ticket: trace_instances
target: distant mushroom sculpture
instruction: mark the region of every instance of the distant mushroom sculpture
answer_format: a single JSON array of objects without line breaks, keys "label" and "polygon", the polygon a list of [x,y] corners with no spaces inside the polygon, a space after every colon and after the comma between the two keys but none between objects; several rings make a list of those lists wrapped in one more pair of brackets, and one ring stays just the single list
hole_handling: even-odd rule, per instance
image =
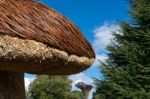
[{"label": "distant mushroom sculpture", "polygon": [[93,87],[92,85],[88,85],[82,82],[78,82],[76,85],[76,87],[80,88],[82,91],[84,98],[84,99],[88,99],[89,93]]},{"label": "distant mushroom sculpture", "polygon": [[88,68],[94,61],[95,55],[91,46],[83,35],[77,27],[72,23],[64,16],[52,9],[46,6],[41,3],[38,3],[33,0],[0,0],[0,99],[25,99],[24,80],[24,73],[39,74],[62,75],[74,74],[82,71]]}]

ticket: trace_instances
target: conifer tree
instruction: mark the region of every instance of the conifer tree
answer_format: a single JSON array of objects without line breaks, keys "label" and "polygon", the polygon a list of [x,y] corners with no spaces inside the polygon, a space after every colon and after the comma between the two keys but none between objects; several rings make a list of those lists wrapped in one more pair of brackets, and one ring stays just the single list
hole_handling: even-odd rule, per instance
[{"label": "conifer tree", "polygon": [[102,65],[100,68],[102,71],[104,75],[104,80],[96,80],[95,82],[97,86],[97,90],[94,94],[94,99],[150,99],[150,0],[130,0],[131,5],[131,9],[130,11],[133,21],[132,19],[132,24],[128,24],[124,22],[120,23],[121,30],[119,34],[115,33],[114,32],[115,39],[115,43],[112,44],[108,46],[108,50],[110,51],[109,56],[108,54],[109,58],[106,63],[102,63]]}]

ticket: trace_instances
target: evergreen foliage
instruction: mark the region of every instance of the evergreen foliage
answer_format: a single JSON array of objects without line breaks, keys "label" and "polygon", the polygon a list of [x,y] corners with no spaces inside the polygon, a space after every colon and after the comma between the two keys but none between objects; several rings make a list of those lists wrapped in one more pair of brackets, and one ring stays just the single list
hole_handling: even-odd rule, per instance
[{"label": "evergreen foliage", "polygon": [[122,28],[119,34],[118,33],[114,33],[115,39],[115,43],[112,44],[108,46],[108,50],[110,51],[109,56],[108,54],[109,58],[104,64],[103,62],[100,68],[102,71],[104,75],[104,80],[100,80],[96,79],[95,81],[97,88],[96,92],[94,94],[94,99],[150,99],[150,0],[130,0],[131,6],[132,6],[130,11],[133,19],[132,24],[128,25],[130,24],[124,23],[125,22],[120,23],[120,27]]}]

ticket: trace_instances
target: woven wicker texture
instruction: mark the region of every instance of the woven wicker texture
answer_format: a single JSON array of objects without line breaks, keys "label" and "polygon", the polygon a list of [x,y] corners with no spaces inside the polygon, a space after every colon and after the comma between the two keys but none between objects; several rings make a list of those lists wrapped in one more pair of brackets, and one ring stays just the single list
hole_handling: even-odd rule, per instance
[{"label": "woven wicker texture", "polygon": [[42,42],[49,45],[49,46],[60,49],[65,51],[69,54],[74,54],[80,56],[94,57],[94,53],[91,47],[87,41],[78,28],[65,17],[62,15],[40,3],[37,3],[31,0],[0,0],[0,32],[3,33],[13,36],[17,36],[22,38],[34,40]]},{"label": "woven wicker texture", "polygon": [[65,17],[51,8],[46,6],[41,3],[38,3],[32,0],[0,0],[0,61],[0,70],[11,71],[25,72],[29,73],[52,74],[70,74],[77,73],[84,70],[90,66],[94,61],[95,55],[93,50],[91,46],[77,27],[70,21]]}]

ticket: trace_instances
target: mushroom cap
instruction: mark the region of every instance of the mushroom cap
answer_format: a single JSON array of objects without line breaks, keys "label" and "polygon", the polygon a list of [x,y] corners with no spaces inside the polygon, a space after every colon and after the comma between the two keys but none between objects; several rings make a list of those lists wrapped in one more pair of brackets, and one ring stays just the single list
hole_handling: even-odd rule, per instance
[{"label": "mushroom cap", "polygon": [[46,6],[41,3],[38,3],[32,0],[0,0],[0,61],[0,70],[11,71],[23,72],[35,74],[51,74],[55,75],[72,74],[80,72],[86,69],[93,63],[95,58],[95,54],[91,46],[83,35],[77,27],[69,20],[65,16]]},{"label": "mushroom cap", "polygon": [[91,85],[89,85],[82,82],[79,82],[75,85],[82,90],[90,90],[94,87]]}]

